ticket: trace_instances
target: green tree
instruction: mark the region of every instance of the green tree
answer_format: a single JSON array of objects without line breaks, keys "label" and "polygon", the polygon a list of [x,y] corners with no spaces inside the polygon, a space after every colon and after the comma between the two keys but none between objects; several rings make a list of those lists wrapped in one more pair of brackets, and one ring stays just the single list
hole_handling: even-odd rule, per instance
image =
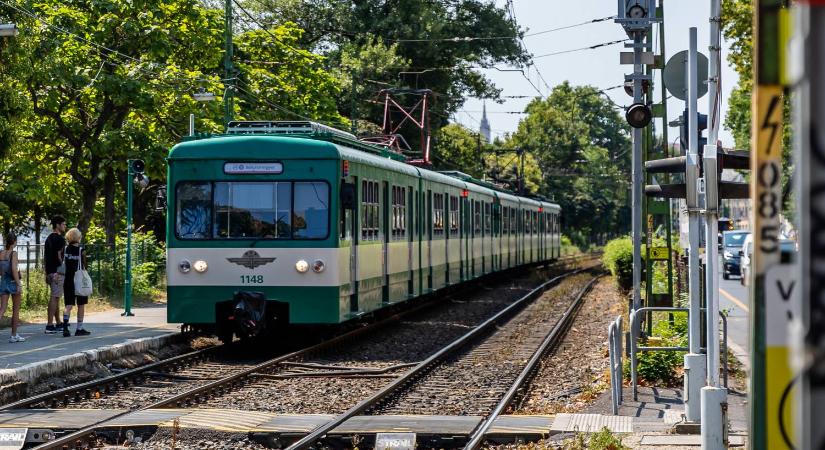
[{"label": "green tree", "polygon": [[[381,107],[370,102],[374,92],[388,84],[392,86],[431,89],[436,93],[433,122],[435,128],[447,125],[450,114],[458,109],[466,96],[495,98],[500,92],[489,79],[483,76],[478,67],[499,64],[524,65],[530,59],[518,40],[522,32],[505,10],[486,0],[407,0],[403,1],[357,0],[343,2],[334,0],[245,0],[250,8],[255,11],[259,21],[265,24],[293,21],[307,31],[302,37],[302,45],[327,56],[330,69],[340,67],[348,54],[361,53],[351,47],[366,48],[380,44],[405,61],[394,66],[384,66],[387,70],[374,74],[372,91],[358,97],[361,116],[377,121],[383,116]],[[339,103],[339,110],[346,115],[351,109],[348,99]],[[513,39],[488,39],[511,35]],[[477,39],[453,39],[466,37]]]},{"label": "green tree", "polygon": [[[736,148],[746,150],[751,149],[751,109],[753,86],[753,5],[751,0],[728,0],[722,3],[722,24],[724,37],[729,43],[730,48],[727,58],[738,74],[738,83],[732,92],[728,104],[728,109],[724,125],[733,134]],[[791,127],[790,123],[790,99],[786,96],[784,100],[783,121],[785,125],[782,138],[783,150],[782,162],[783,170],[783,212],[787,215],[792,215],[793,203],[791,197],[793,168]]]},{"label": "green tree", "polygon": [[539,194],[555,199],[563,208],[566,228],[586,235],[596,233],[616,233],[626,229],[629,199],[627,194],[630,166],[630,144],[627,126],[610,101],[602,96],[596,88],[588,86],[572,86],[567,81],[556,87],[547,99],[536,99],[526,107],[527,114],[507,143],[508,147],[526,149],[537,158],[542,177]]},{"label": "green tree", "polygon": [[[217,79],[206,74],[218,66],[221,30],[220,16],[201,7],[196,0],[163,1],[159,0],[109,0],[69,3],[53,0],[31,0],[17,7],[11,18],[22,27],[16,43],[21,48],[9,62],[16,76],[10,80],[17,90],[25,93],[30,114],[22,125],[22,134],[47,156],[47,165],[56,165],[69,174],[79,202],[78,226],[84,231],[90,226],[106,175],[125,171],[126,156],[140,156],[151,162],[161,162],[169,146],[186,130],[186,110],[195,108],[190,93],[197,85],[215,87]],[[158,164],[151,166],[154,173],[162,173]],[[39,18],[34,20],[26,11]]]},{"label": "green tree", "polygon": [[305,117],[346,128],[349,122],[338,113],[336,99],[340,92],[340,83],[323,65],[324,58],[298,47],[303,31],[290,22],[267,30],[255,29],[246,32],[235,38],[237,65],[239,72],[239,96],[238,112],[241,117],[253,119],[280,119],[295,120]]}]

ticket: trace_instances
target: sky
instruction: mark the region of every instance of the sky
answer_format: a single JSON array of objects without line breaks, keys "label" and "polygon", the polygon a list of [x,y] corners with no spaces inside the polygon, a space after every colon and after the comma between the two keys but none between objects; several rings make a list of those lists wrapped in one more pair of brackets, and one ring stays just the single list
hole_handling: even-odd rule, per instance
[{"label": "sky", "polygon": [[[622,84],[626,74],[632,73],[632,65],[619,65],[619,52],[632,51],[619,44],[595,49],[550,56],[534,58],[535,67],[525,73],[544,96],[550,92],[536,72],[536,68],[550,88],[567,80],[576,85],[591,85],[602,89]],[[616,0],[514,0],[516,19],[521,27],[531,33],[579,23],[617,14]],[[666,60],[679,51],[688,49],[689,27],[697,27],[698,52],[708,54],[710,0],[662,0],[664,5],[665,49]],[[628,37],[621,26],[610,20],[563,30],[524,38],[528,51],[535,56],[594,45]],[[523,114],[510,114],[506,112],[522,111],[532,98],[506,99],[503,105],[487,101],[487,112],[494,137],[515,131]],[[537,96],[538,92],[520,72],[501,72],[491,69],[484,72],[502,91],[502,96]],[[728,96],[739,78],[727,61],[727,43],[723,42],[722,66],[722,106],[721,127],[719,137],[725,147],[733,147],[732,134],[724,128]],[[478,130],[483,101],[471,97],[459,112],[454,115],[454,120],[472,129]],[[668,122],[677,118],[685,108],[684,101],[671,97],[667,104]],[[617,105],[627,106],[633,101],[622,88],[606,91]],[[709,100],[707,94],[698,101],[699,113],[707,113]],[[677,128],[668,128],[670,142],[679,135]],[[655,124],[657,134],[661,134],[662,124],[658,119]],[[660,102],[661,92],[655,91],[654,98]],[[655,73],[658,84],[659,71]]]}]

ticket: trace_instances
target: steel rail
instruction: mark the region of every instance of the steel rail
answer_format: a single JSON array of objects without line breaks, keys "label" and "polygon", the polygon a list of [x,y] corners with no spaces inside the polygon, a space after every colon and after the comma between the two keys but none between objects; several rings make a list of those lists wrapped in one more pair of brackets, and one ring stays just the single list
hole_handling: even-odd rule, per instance
[{"label": "steel rail", "polygon": [[[34,449],[39,450],[64,449],[80,443],[91,435],[106,422],[131,414],[136,411],[174,407],[179,407],[194,399],[200,399],[211,393],[223,391],[228,385],[240,382],[247,378],[253,378],[259,373],[294,358],[307,355],[379,329],[384,326],[395,323],[408,315],[428,307],[443,295],[452,295],[463,290],[472,290],[474,285],[463,283],[455,285],[456,289],[441,290],[425,295],[416,306],[396,313],[375,323],[359,328],[306,348],[282,355],[250,368],[179,394],[133,411],[126,411],[96,422],[62,437],[42,444]],[[565,277],[589,269],[583,268],[567,272],[544,283],[474,329],[484,326],[489,327],[509,311],[513,311],[515,306],[535,297]],[[595,255],[591,253],[562,258],[542,265],[546,268],[561,263],[567,263],[578,260],[592,259]],[[503,276],[525,268],[522,266],[489,274],[475,279],[476,282]],[[332,420],[337,423],[331,427],[324,425],[314,430],[301,441],[320,431],[322,435],[344,421]],[[425,367],[431,364],[432,357],[409,371],[416,373],[420,372],[420,367]],[[480,331],[475,332],[472,330],[466,334],[476,336]],[[396,381],[390,385],[396,387],[400,384]],[[447,350],[442,348],[439,354]],[[360,402],[354,409],[365,402]],[[456,347],[450,344],[451,350]]]},{"label": "steel rail", "polygon": [[581,301],[601,275],[593,278],[579,293],[558,322],[545,337],[543,341],[504,396],[495,408],[476,428],[470,435],[470,439],[463,450],[476,450],[483,442],[487,433],[494,422],[505,410],[526,384],[530,381],[535,370],[547,351],[555,347],[565,335],[566,331],[572,323],[581,304]]},{"label": "steel rail", "polygon": [[402,387],[434,368],[437,363],[464,347],[474,339],[498,325],[502,320],[510,317],[540,295],[566,277],[590,269],[582,268],[555,277],[545,282],[491,317],[468,332],[450,343],[402,375],[374,394],[322,425],[316,428],[302,438],[290,445],[286,450],[295,450],[304,449],[321,439],[329,432],[351,418],[362,413],[386,399]]},{"label": "steel rail", "polygon": [[85,391],[94,389],[98,391],[105,387],[122,383],[127,385],[137,377],[151,375],[147,372],[153,372],[168,366],[185,365],[191,362],[198,362],[226,348],[223,344],[214,346],[165,359],[103,378],[89,381],[75,385],[69,386],[53,391],[29,397],[1,406],[0,411],[28,408],[42,403],[67,402],[68,398],[75,399],[82,393],[86,395]]}]

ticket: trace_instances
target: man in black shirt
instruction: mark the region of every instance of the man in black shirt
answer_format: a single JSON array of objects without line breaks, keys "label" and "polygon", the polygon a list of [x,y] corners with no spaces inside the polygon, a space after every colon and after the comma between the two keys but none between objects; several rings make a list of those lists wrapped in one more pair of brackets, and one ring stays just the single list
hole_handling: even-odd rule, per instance
[{"label": "man in black shirt", "polygon": [[51,220],[53,231],[47,238],[45,243],[44,256],[46,278],[46,282],[50,289],[50,297],[48,307],[48,322],[45,332],[48,334],[54,334],[60,331],[62,325],[59,308],[60,299],[63,295],[64,271],[62,274],[60,269],[63,262],[64,250],[66,245],[66,241],[63,235],[66,230],[65,218],[59,215],[55,215]]}]

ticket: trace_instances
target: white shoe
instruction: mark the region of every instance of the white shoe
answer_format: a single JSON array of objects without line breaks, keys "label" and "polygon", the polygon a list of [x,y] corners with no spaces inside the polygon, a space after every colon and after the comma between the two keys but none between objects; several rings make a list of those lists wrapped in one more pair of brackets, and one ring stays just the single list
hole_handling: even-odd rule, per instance
[{"label": "white shoe", "polygon": [[14,335],[10,337],[9,340],[10,343],[14,343],[25,342],[26,340],[25,338],[19,335]]}]

